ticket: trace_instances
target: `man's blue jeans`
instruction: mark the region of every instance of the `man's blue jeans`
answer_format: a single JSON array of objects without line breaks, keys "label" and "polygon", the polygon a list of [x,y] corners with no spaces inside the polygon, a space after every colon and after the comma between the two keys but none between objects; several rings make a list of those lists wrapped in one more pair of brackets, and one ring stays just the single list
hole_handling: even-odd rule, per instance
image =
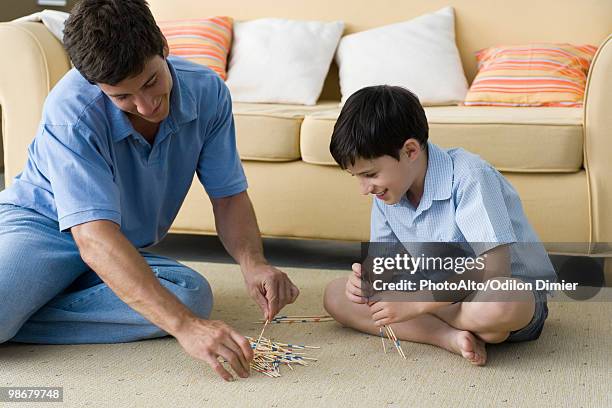
[{"label": "man's blue jeans", "polygon": [[[118,298],[112,291],[82,260],[72,235],[60,232],[57,222],[31,210],[7,204],[0,204],[0,343],[8,341],[49,344],[116,343],[166,336],[165,332],[148,321]],[[211,289],[205,278],[195,271],[171,259],[140,251],[162,285],[171,292],[196,315],[205,318],[209,316],[213,302]]]}]

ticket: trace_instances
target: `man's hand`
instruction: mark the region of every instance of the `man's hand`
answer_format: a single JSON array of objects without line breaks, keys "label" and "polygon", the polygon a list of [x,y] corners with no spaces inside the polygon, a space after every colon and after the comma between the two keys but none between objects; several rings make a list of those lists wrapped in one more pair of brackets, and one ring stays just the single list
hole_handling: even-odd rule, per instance
[{"label": "man's hand", "polygon": [[290,280],[286,274],[268,264],[264,257],[262,243],[253,208],[246,191],[233,196],[211,200],[213,207],[218,234],[227,251],[241,266],[248,292],[260,307],[267,320],[272,319],[286,304],[293,303],[299,295],[299,290]]},{"label": "man's hand", "polygon": [[264,314],[266,320],[270,320],[286,305],[294,302],[299,294],[299,290],[291,281],[285,273],[266,263],[260,263],[243,271],[248,293],[254,299],[261,309]]},{"label": "man's hand", "polygon": [[151,322],[176,338],[188,354],[210,364],[218,374],[228,381],[234,378],[220,363],[216,358],[221,357],[228,361],[236,373],[242,377],[248,376],[253,353],[248,341],[223,322],[203,320],[194,315],[181,301],[164,287],[160,283],[145,260],[121,232],[118,225],[110,221],[98,220],[72,227],[72,233],[77,244],[82,258],[91,267],[122,301]]},{"label": "man's hand", "polygon": [[183,324],[175,336],[185,351],[194,358],[205,361],[226,381],[233,381],[234,377],[224,367],[218,359],[220,357],[224,359],[240,377],[245,378],[249,376],[250,370],[250,364],[253,358],[253,351],[248,340],[222,321],[208,320],[193,317]]},{"label": "man's hand", "polygon": [[417,317],[422,314],[427,312],[433,306],[435,306],[434,302],[401,302],[397,301],[389,302],[378,301],[380,302],[370,303],[369,306],[373,321],[376,325],[380,327],[394,323],[410,320]]},{"label": "man's hand", "polygon": [[361,269],[361,264],[357,263],[352,263],[352,272],[349,276],[346,284],[345,293],[348,299],[352,302],[362,304],[366,303],[366,299],[364,297],[362,292]]}]

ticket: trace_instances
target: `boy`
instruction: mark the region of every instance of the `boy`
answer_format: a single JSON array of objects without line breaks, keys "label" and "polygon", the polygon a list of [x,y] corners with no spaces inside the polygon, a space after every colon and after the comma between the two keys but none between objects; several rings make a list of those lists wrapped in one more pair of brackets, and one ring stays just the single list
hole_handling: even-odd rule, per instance
[{"label": "boy", "polygon": [[[350,97],[343,108],[333,131],[330,150],[337,163],[358,179],[361,193],[373,195],[370,242],[402,243],[410,251],[412,244],[430,242],[463,243],[472,248],[475,256],[484,257],[485,270],[478,275],[480,282],[493,281],[497,284],[515,284],[529,281],[534,277],[554,277],[554,270],[544,249],[526,218],[517,193],[502,175],[479,157],[460,149],[444,150],[428,142],[428,126],[424,111],[415,95],[403,88],[390,86],[375,86],[362,89]],[[548,313],[545,293],[528,290],[477,290],[454,294],[454,298],[436,302],[436,293],[425,290],[403,293],[402,301],[369,301],[362,289],[362,264],[353,264],[351,276],[330,282],[326,289],[324,299],[326,310],[341,324],[378,336],[380,327],[391,324],[399,339],[435,345],[462,356],[474,365],[484,365],[486,361],[486,343],[499,343],[505,341],[526,341],[538,338]]]},{"label": "boy", "polygon": [[226,249],[240,265],[248,291],[269,320],[300,293],[285,273],[266,263],[255,215],[246,191],[247,183],[236,148],[231,99],[225,83],[211,70],[178,58],[167,58],[169,48],[144,0],[83,0],[76,4],[64,28],[64,45],[75,67],[60,80],[46,99],[40,129],[30,147],[26,168],[0,196],[0,341],[60,344],[89,343],[117,343],[173,335],[190,356],[208,363],[225,381],[235,378],[218,362],[221,356],[240,377],[247,377],[253,354],[248,340],[224,322],[208,319],[213,303],[211,287],[201,274],[175,261],[142,250],[165,237],[197,173],[212,202],[218,234]]}]

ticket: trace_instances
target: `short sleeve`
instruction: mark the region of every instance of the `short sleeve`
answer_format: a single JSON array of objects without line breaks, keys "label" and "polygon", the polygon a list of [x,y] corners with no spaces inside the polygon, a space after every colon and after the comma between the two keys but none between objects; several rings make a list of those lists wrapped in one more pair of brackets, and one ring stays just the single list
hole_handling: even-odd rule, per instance
[{"label": "short sleeve", "polygon": [[396,243],[400,241],[392,230],[382,209],[378,199],[374,198],[373,200],[371,212],[370,238],[370,242],[391,242]]},{"label": "short sleeve", "polygon": [[49,179],[57,212],[60,230],[65,231],[76,225],[102,219],[112,221],[121,226],[120,196],[118,187],[114,181],[112,169],[104,156],[103,151],[108,151],[108,147],[104,148],[104,142],[97,139],[96,135],[84,126],[45,125],[42,131],[41,137],[36,140],[36,148],[40,157],[44,158],[41,171]]},{"label": "short sleeve", "polygon": [[511,219],[505,199],[502,185],[499,174],[494,169],[485,167],[470,170],[468,174],[459,180],[456,195],[456,205],[455,220],[461,232],[475,252],[479,255],[502,244],[517,242],[512,225]]},{"label": "short sleeve", "polygon": [[217,101],[216,111],[207,130],[204,144],[199,159],[197,170],[198,177],[208,194],[212,198],[220,198],[235,195],[247,189],[247,182],[236,146],[235,127],[233,118],[231,97],[224,83],[220,80],[219,97]]}]

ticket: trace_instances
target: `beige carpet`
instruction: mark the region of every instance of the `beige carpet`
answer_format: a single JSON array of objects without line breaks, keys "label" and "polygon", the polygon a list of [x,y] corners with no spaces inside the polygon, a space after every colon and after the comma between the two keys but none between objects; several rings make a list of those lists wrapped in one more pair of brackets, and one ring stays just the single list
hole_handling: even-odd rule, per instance
[{"label": "beige carpet", "polygon": [[[400,359],[396,353],[383,354],[379,338],[366,335],[329,323],[269,326],[265,334],[280,341],[297,342],[321,346],[321,350],[312,352],[321,360],[308,367],[298,367],[293,371],[284,369],[282,378],[274,379],[255,373],[249,378],[225,384],[206,365],[188,357],[173,339],[169,338],[126,344],[106,345],[52,346],[13,344],[0,345],[0,386],[64,386],[64,404],[39,403],[32,406],[151,407],[424,407],[432,406],[507,407],[611,407],[612,303],[550,303],[550,315],[541,338],[537,342],[490,347],[487,367],[472,367],[460,357],[431,346],[403,342],[403,347],[409,360]],[[226,320],[245,335],[256,335],[262,326],[252,323],[260,317],[259,312],[245,294],[238,268],[232,265],[186,262],[206,276],[212,284],[216,298],[213,318]],[[322,291],[325,283],[344,272],[284,268],[303,291],[298,303],[286,309],[289,314],[322,314]],[[27,404],[12,404],[20,408]]]}]

